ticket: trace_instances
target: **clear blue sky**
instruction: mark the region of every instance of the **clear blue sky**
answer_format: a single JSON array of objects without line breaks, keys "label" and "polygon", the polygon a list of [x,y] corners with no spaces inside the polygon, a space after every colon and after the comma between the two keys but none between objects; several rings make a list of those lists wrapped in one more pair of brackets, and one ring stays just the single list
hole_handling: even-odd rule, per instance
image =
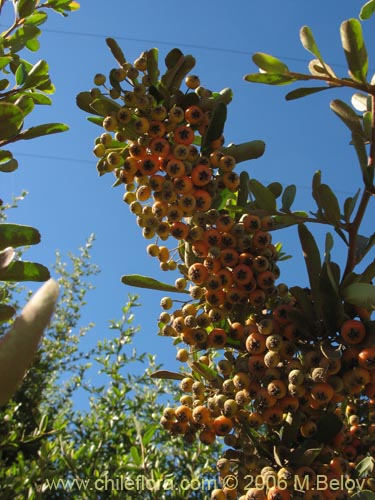
[{"label": "clear blue sky", "polygon": [[[7,199],[25,189],[30,193],[18,209],[11,214],[12,221],[35,226],[42,232],[42,243],[28,251],[25,257],[51,266],[57,248],[64,254],[79,248],[91,232],[97,236],[92,259],[101,269],[101,274],[93,280],[97,288],[89,295],[84,318],[98,324],[91,334],[98,338],[107,333],[107,321],[118,317],[129,292],[138,293],[143,307],[136,310],[136,322],[142,330],[137,346],[154,352],[167,368],[175,368],[175,349],[170,340],[158,337],[156,323],[160,312],[159,301],[163,294],[127,288],[120,283],[121,274],[144,273],[172,283],[176,276],[171,273],[160,273],[157,262],[146,255],[146,243],[122,199],[123,188],[112,189],[112,176],[98,178],[92,149],[95,138],[102,132],[100,128],[86,121],[86,115],[75,106],[75,94],[93,87],[92,79],[96,72],[107,73],[115,64],[104,40],[108,35],[118,40],[128,60],[134,60],[142,51],[158,46],[161,61],[171,48],[176,47],[195,56],[198,62],[194,73],[199,74],[203,85],[215,91],[231,86],[235,97],[229,108],[225,135],[227,143],[261,139],[268,145],[263,158],[240,166],[262,182],[278,181],[285,185],[295,183],[299,189],[295,209],[314,210],[310,189],[312,174],[318,169],[323,170],[323,180],[335,189],[340,200],[355,193],[359,185],[358,168],[346,128],[329,109],[330,99],[351,97],[349,93],[338,90],[287,103],[283,95],[293,87],[271,87],[251,84],[242,80],[245,74],[257,71],[250,56],[259,50],[282,58],[293,70],[304,72],[311,57],[299,43],[299,28],[306,24],[312,29],[323,56],[339,74],[346,76],[345,61],[339,37],[339,26],[343,20],[357,16],[364,0],[338,0],[307,2],[295,0],[247,0],[188,3],[171,0],[138,2],[81,0],[81,9],[66,19],[51,12],[49,21],[43,27],[40,53],[26,55],[31,62],[43,58],[49,62],[52,79],[57,88],[53,106],[33,113],[27,124],[60,121],[69,124],[70,132],[14,145],[13,150],[20,164],[17,172],[1,176],[2,194]],[[293,259],[281,264],[281,280],[291,285],[307,285],[303,261],[295,229],[274,233],[274,241],[283,241],[285,252],[295,255]],[[375,43],[374,19],[363,24],[369,52]],[[338,243],[332,258],[342,260],[342,246]],[[361,231],[367,235],[372,229],[369,217]],[[369,66],[375,71],[375,65],[373,51]],[[324,233],[317,231],[319,242]],[[0,21],[3,26],[7,22],[5,16]]]}]

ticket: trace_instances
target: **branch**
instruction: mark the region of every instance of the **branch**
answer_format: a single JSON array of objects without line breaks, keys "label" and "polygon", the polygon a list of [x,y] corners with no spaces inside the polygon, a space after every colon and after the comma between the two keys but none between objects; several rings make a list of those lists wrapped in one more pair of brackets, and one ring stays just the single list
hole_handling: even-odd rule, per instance
[{"label": "branch", "polygon": [[[349,239],[349,246],[346,266],[344,271],[343,278],[354,269],[356,262],[357,235],[367,207],[370,198],[374,193],[374,186],[370,189],[365,188],[362,194],[361,200],[356,214],[353,220],[349,225],[348,229]],[[375,168],[375,95],[373,91],[371,95],[372,121],[371,128],[372,135],[370,145],[370,150],[368,160],[368,166],[374,168]]]}]

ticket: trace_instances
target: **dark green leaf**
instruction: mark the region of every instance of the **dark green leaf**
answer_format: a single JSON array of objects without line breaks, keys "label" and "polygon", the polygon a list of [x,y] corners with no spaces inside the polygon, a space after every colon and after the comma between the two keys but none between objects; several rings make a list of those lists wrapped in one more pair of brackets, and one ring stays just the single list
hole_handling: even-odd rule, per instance
[{"label": "dark green leaf", "polygon": [[195,58],[191,55],[187,55],[183,57],[182,64],[178,68],[173,77],[168,87],[172,92],[174,92],[179,90],[183,80],[194,67],[196,63]]},{"label": "dark green leaf", "polygon": [[[91,108],[91,104],[93,101],[93,99],[90,92],[86,91],[85,92],[81,92],[77,95],[76,99],[76,103],[79,108],[88,113],[92,113],[95,111]],[[99,113],[95,113],[98,114],[99,116]]]},{"label": "dark green leaf", "polygon": [[283,190],[281,183],[277,182],[273,182],[269,184],[268,183],[267,188],[271,191],[275,198],[277,198],[282,194]]},{"label": "dark green leaf", "polygon": [[340,209],[338,201],[333,191],[328,185],[324,184],[320,184],[318,188],[318,192],[319,206],[324,212],[325,219],[333,225],[340,225]]},{"label": "dark green leaf", "polygon": [[363,175],[365,171],[368,164],[368,160],[367,153],[365,145],[365,140],[363,135],[362,134],[352,133],[352,143],[354,146],[362,173]]},{"label": "dark green leaf", "polygon": [[286,187],[283,193],[282,198],[282,205],[281,210],[284,211],[289,212],[292,204],[293,204],[296,194],[296,187],[295,185],[291,185]]},{"label": "dark green leaf", "polygon": [[360,12],[359,16],[361,20],[368,20],[372,15],[375,11],[375,0],[370,0],[364,4],[361,9]]},{"label": "dark green leaf", "polygon": [[169,292],[183,293],[187,294],[190,293],[186,290],[181,290],[172,285],[167,284],[150,277],[139,275],[126,275],[121,278],[122,283],[126,285],[142,288],[152,289],[157,290]]},{"label": "dark green leaf", "polygon": [[355,283],[348,286],[342,290],[342,296],[345,301],[351,304],[358,306],[375,309],[375,286],[369,283]]},{"label": "dark green leaf", "polygon": [[272,212],[270,213],[276,212],[276,200],[274,194],[270,190],[255,179],[250,179],[249,184],[250,190],[254,196],[258,208]]},{"label": "dark green leaf", "polygon": [[302,412],[298,411],[292,414],[288,413],[286,419],[285,417],[284,423],[282,429],[282,433],[281,440],[283,445],[289,446],[296,441],[299,434],[299,430],[302,423],[303,422],[302,417]]},{"label": "dark green leaf", "polygon": [[331,108],[335,113],[347,126],[351,130],[353,134],[356,134],[364,138],[364,133],[359,116],[355,113],[353,109],[344,102],[338,99],[334,99],[330,104]]},{"label": "dark green leaf", "polygon": [[311,232],[307,228],[304,223],[298,226],[298,232],[304,257],[309,279],[311,291],[312,291],[313,298],[317,303],[319,300],[319,277],[321,270],[321,260],[319,250],[315,240]]},{"label": "dark green leaf", "polygon": [[304,97],[316,93],[326,90],[330,89],[331,88],[326,86],[324,87],[315,87],[299,88],[292,91],[288,93],[284,98],[288,101]]},{"label": "dark green leaf", "polygon": [[45,281],[50,278],[50,274],[47,268],[40,264],[31,262],[15,261],[8,267],[4,270],[0,271],[0,281],[9,281],[13,282],[26,281]]},{"label": "dark green leaf", "polygon": [[10,264],[13,260],[15,256],[15,252],[13,248],[12,247],[8,247],[3,250],[0,251],[0,270],[4,269],[10,265]]},{"label": "dark green leaf", "polygon": [[249,160],[258,158],[264,154],[265,148],[265,143],[260,140],[251,141],[237,145],[233,144],[225,148],[222,148],[222,153],[231,155],[235,158],[237,163]]},{"label": "dark green leaf", "polygon": [[50,124],[45,124],[33,127],[26,130],[19,134],[19,139],[25,139],[23,140],[33,139],[39,137],[53,134],[63,132],[69,130],[69,128],[67,125],[59,123],[48,123]]},{"label": "dark green leaf", "polygon": [[18,14],[19,18],[25,18],[32,14],[36,6],[37,2],[36,0],[18,0],[16,3],[16,7]]},{"label": "dark green leaf", "polygon": [[13,159],[11,159],[7,161],[1,161],[0,164],[0,171],[5,173],[9,173],[15,171],[18,167],[18,162],[17,160],[12,158]]},{"label": "dark green leaf", "polygon": [[149,426],[146,431],[143,435],[142,438],[142,442],[144,446],[147,446],[152,440],[156,432],[159,428],[158,424],[153,424]]},{"label": "dark green leaf", "polygon": [[183,56],[183,54],[181,50],[177,48],[174,48],[166,55],[165,60],[165,64],[168,69],[170,69],[177,65],[179,61]]},{"label": "dark green leaf", "polygon": [[281,74],[289,72],[289,68],[281,61],[275,57],[271,55],[258,52],[260,53],[255,53],[252,57],[253,62],[262,70],[268,73],[272,73]]},{"label": "dark green leaf", "polygon": [[317,430],[314,436],[314,440],[327,444],[331,442],[334,436],[338,434],[342,428],[343,424],[341,419],[335,414],[330,412],[326,412],[317,422]]},{"label": "dark green leaf", "polygon": [[255,73],[253,74],[249,74],[244,77],[246,81],[254,83],[261,83],[271,85],[280,85],[289,84],[294,82],[298,79],[296,77],[292,77],[285,74],[263,73]]},{"label": "dark green leaf", "polygon": [[16,312],[14,308],[8,305],[2,304],[0,304],[0,323],[7,321],[13,317]]},{"label": "dark green leaf", "polygon": [[373,260],[360,275],[360,279],[361,281],[367,283],[365,282],[371,283],[375,276],[375,260]]},{"label": "dark green leaf", "polygon": [[87,120],[101,127],[103,126],[103,118],[101,117],[89,116],[91,117],[87,117]]},{"label": "dark green leaf", "polygon": [[206,154],[210,152],[210,143],[220,138],[223,133],[225,123],[227,116],[227,106],[224,104],[219,102],[215,107],[213,111],[211,120],[207,130],[204,135],[202,141],[202,153]]},{"label": "dark green leaf", "polygon": [[50,105],[52,104],[52,100],[47,96],[41,93],[34,91],[33,92],[26,94],[29,96],[33,99],[34,103],[40,105]]},{"label": "dark green leaf", "polygon": [[332,234],[328,232],[327,232],[326,236],[325,245],[325,258],[326,262],[330,260],[330,255],[334,244],[334,240]]},{"label": "dark green leaf", "polygon": [[0,91],[2,91],[6,89],[9,85],[9,80],[5,79],[1,79],[0,82]]},{"label": "dark green leaf", "polygon": [[5,102],[0,102],[0,140],[7,140],[17,135],[22,127],[23,121],[23,114],[20,108],[13,104]]},{"label": "dark green leaf", "polygon": [[368,67],[368,59],[366,47],[363,39],[361,23],[356,19],[349,19],[341,24],[340,30],[342,45],[343,46],[349,69],[349,74],[353,79],[362,83],[366,82]]},{"label": "dark green leaf", "polygon": [[180,373],[173,372],[165,370],[159,370],[151,374],[151,378],[162,379],[177,380],[181,380],[187,376]]},{"label": "dark green leaf", "polygon": [[328,332],[332,333],[336,332],[345,319],[344,309],[341,298],[338,291],[338,286],[339,278],[337,270],[338,266],[336,264],[324,262],[319,278],[319,284],[320,312],[325,326]]},{"label": "dark green leaf", "polygon": [[308,332],[312,332],[314,323],[314,311],[312,301],[310,296],[304,288],[298,286],[294,286],[289,289],[291,294],[294,296],[297,301],[299,307],[301,308]]},{"label": "dark green leaf", "polygon": [[2,223],[0,226],[0,251],[8,247],[14,247],[14,248],[22,246],[38,244],[40,242],[41,238],[39,231],[33,227],[15,224],[7,223]]},{"label": "dark green leaf", "polygon": [[126,60],[122,50],[121,49],[117,43],[113,38],[107,38],[106,41],[107,45],[110,49],[112,53],[113,56],[119,64],[121,66],[126,63]]},{"label": "dark green leaf", "polygon": [[375,500],[375,494],[373,491],[369,490],[362,490],[360,491],[355,493],[350,496],[350,499],[353,500]]},{"label": "dark green leaf", "polygon": [[147,73],[150,79],[151,84],[156,87],[157,87],[158,83],[159,72],[158,65],[158,49],[156,48],[151,48],[147,53]]},{"label": "dark green leaf", "polygon": [[370,237],[366,237],[358,234],[356,240],[356,262],[357,264],[362,260],[375,244],[375,233],[373,233]]},{"label": "dark green leaf", "polygon": [[249,191],[249,176],[247,172],[243,171],[240,174],[240,184],[238,192],[237,201],[237,205],[241,207],[245,207],[246,204],[248,199]]}]

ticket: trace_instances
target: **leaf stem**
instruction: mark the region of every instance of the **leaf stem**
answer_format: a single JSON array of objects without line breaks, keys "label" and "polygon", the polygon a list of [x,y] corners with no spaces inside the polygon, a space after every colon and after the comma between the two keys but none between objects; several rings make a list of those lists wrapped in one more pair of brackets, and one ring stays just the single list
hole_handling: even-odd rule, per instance
[{"label": "leaf stem", "polygon": [[323,81],[327,83],[328,85],[338,87],[347,87],[363,91],[372,95],[375,93],[375,86],[367,83],[363,83],[357,82],[351,79],[345,79],[335,78],[331,76],[325,76],[311,75],[300,73],[292,72],[288,72],[287,75],[298,80],[312,80]]}]

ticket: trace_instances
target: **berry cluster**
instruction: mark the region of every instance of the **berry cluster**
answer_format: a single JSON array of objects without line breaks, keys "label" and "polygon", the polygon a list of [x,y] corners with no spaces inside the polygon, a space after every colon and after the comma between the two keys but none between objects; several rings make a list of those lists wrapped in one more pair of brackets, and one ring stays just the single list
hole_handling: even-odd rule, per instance
[{"label": "berry cluster", "polygon": [[[169,296],[162,299],[159,326],[161,335],[172,337],[178,346],[177,359],[189,367],[180,375],[180,406],[165,408],[160,424],[174,436],[182,436],[186,443],[200,442],[210,446],[218,437],[223,439],[228,448],[216,466],[223,487],[212,492],[211,499],[272,500],[307,499],[346,499],[349,493],[347,489],[321,491],[315,487],[318,474],[333,479],[358,477],[358,466],[366,478],[367,488],[375,489],[370,467],[365,468],[363,461],[375,453],[375,349],[365,311],[350,311],[337,332],[329,331],[317,316],[311,332],[300,331],[298,320],[305,310],[285,284],[275,284],[280,274],[278,266],[279,248],[273,244],[271,234],[274,222],[272,215],[253,209],[236,168],[239,158],[224,146],[223,127],[225,119],[224,107],[231,99],[230,90],[215,93],[201,86],[198,76],[189,74],[193,61],[175,49],[166,58],[167,71],[159,81],[154,49],[144,53],[132,64],[128,63],[112,40],[110,46],[121,67],[111,71],[109,89],[104,75],[95,75],[94,84],[104,87],[109,96],[96,87],[90,93],[90,106],[103,118],[94,118],[106,130],[96,141],[94,153],[98,158],[98,173],[114,172],[117,184],[126,186],[124,198],[147,240],[157,239],[146,247],[148,254],[158,259],[162,270],[178,270],[181,275],[175,282],[175,290],[188,294],[190,298],[173,310],[174,302]],[[171,238],[178,246],[172,251],[164,242]],[[254,478],[263,478],[263,484],[251,484]],[[181,92],[180,86],[185,78],[186,92]]]}]

